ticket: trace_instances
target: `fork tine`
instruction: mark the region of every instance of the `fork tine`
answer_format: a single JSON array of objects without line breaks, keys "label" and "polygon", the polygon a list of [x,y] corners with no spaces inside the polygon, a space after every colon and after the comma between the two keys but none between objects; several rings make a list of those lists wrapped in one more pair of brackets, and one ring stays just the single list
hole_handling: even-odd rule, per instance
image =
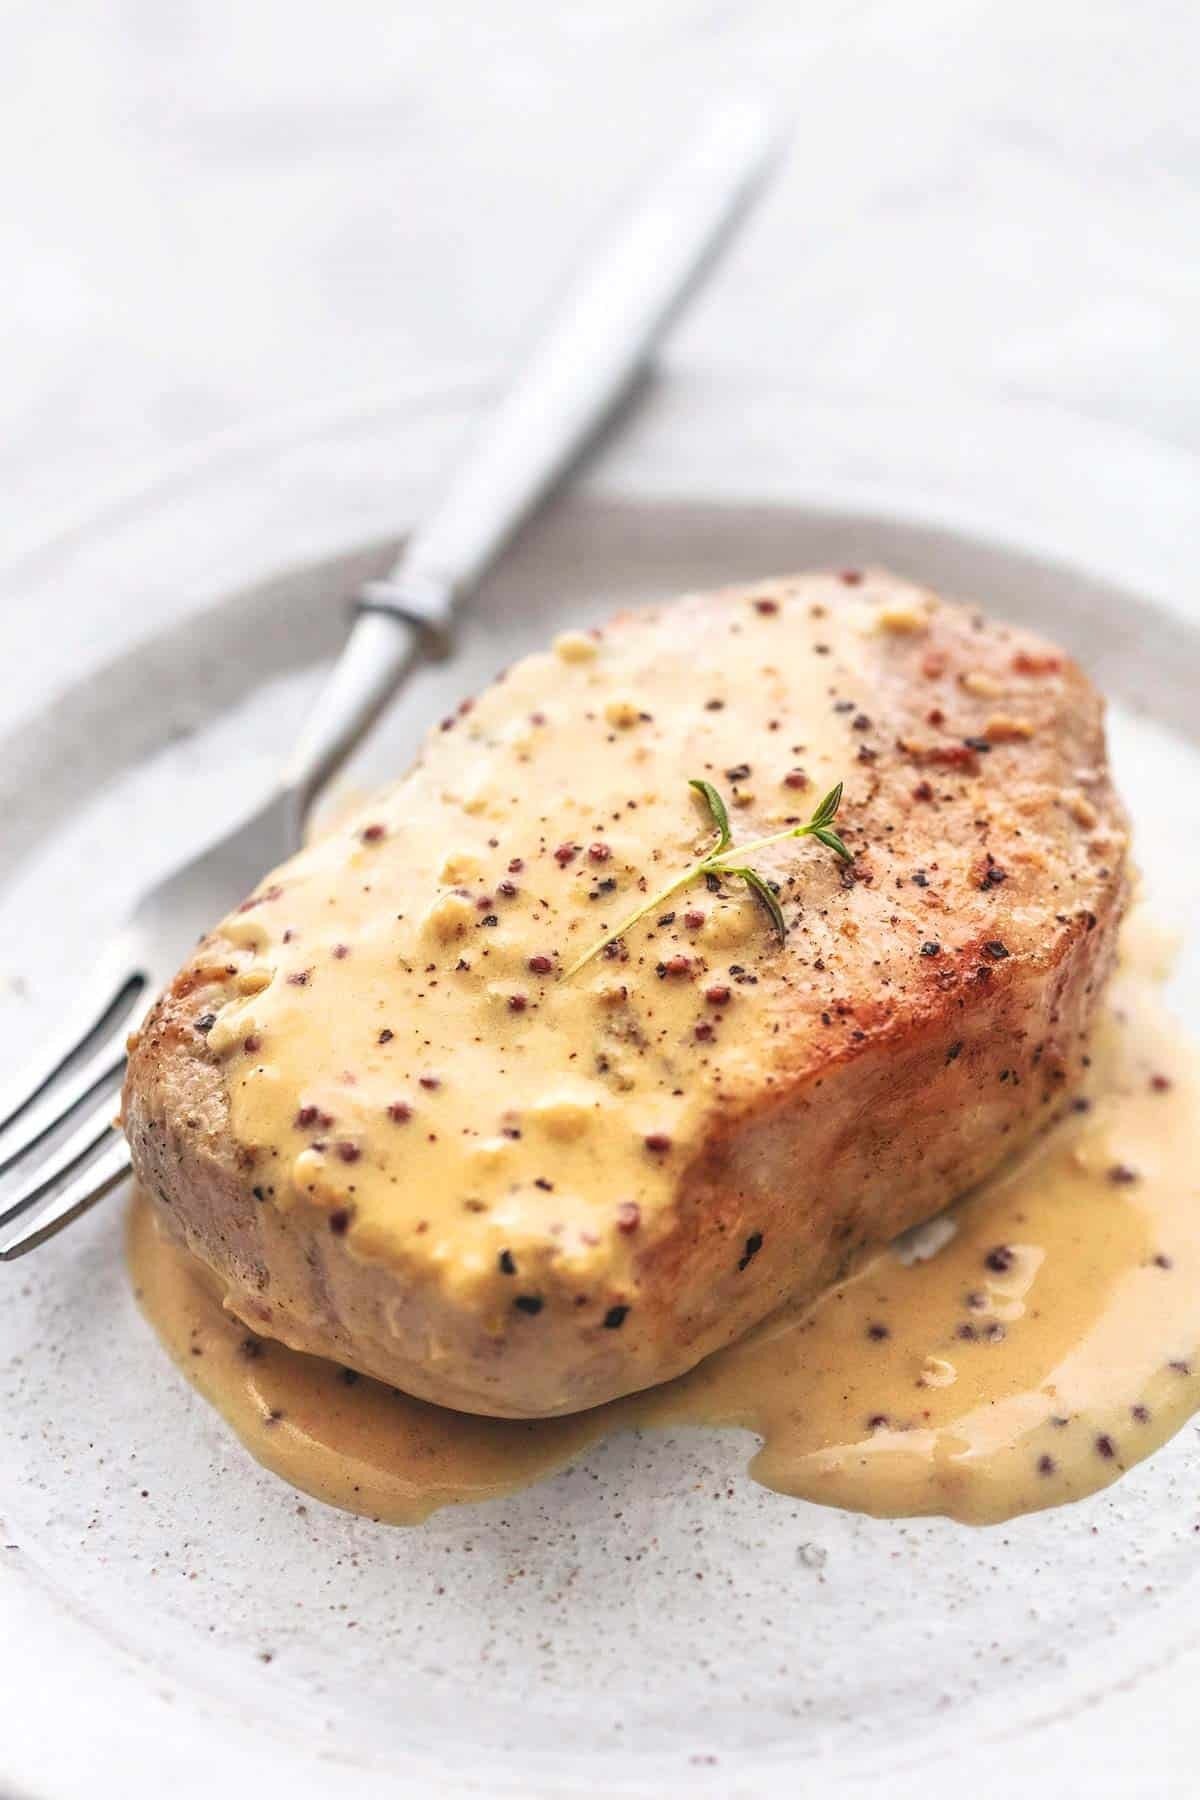
[{"label": "fork tine", "polygon": [[115,1014],[111,1007],[105,1021],[111,1020],[108,1030],[96,1043],[90,1054],[68,1068],[58,1079],[43,1083],[41,1097],[19,1109],[5,1129],[0,1130],[0,1175],[11,1168],[20,1157],[61,1122],[109,1076],[120,1070],[125,1056],[125,1040],[141,1009],[142,985],[127,984],[128,998],[123,1009]]},{"label": "fork tine", "polygon": [[114,1130],[84,1168],[76,1174],[60,1176],[47,1193],[44,1206],[22,1220],[12,1235],[0,1238],[0,1261],[11,1261],[37,1248],[97,1203],[125,1178],[130,1168],[130,1153],[123,1135]]},{"label": "fork tine", "polygon": [[85,1049],[119,1007],[127,1017],[146,986],[145,977],[127,953],[122,956],[119,944],[97,969],[91,981],[54,1030],[0,1090],[0,1136],[35,1101],[78,1052]]},{"label": "fork tine", "polygon": [[30,1156],[28,1169],[23,1158],[7,1181],[0,1179],[0,1238],[9,1224],[45,1195],[55,1180],[74,1171],[114,1127],[114,1116],[117,1110],[117,1094],[115,1086],[108,1086],[97,1104],[92,1107],[66,1139],[39,1157]]}]

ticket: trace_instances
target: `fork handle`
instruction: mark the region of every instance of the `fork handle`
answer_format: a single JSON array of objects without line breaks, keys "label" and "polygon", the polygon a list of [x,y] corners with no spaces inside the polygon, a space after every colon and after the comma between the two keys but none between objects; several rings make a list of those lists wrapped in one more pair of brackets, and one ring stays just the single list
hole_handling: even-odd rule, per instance
[{"label": "fork handle", "polygon": [[740,99],[716,107],[682,157],[661,181],[573,292],[517,380],[491,415],[431,517],[412,537],[388,577],[367,584],[358,601],[360,614],[327,686],[317,701],[283,779],[303,810],[356,744],[424,648],[446,643],[457,606],[479,581],[521,522],[551,490],[637,378],[679,309],[752,199],[770,163],[774,135],[763,107]]}]

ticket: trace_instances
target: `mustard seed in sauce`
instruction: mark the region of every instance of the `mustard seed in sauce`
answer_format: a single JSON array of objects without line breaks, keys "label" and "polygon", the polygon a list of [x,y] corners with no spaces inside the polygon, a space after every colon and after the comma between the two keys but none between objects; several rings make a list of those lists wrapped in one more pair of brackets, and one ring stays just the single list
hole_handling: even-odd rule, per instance
[{"label": "mustard seed in sauce", "polygon": [[728,1005],[732,997],[731,989],[727,986],[717,984],[709,987],[705,992],[705,998],[710,1005],[717,1006],[723,1006]]},{"label": "mustard seed in sauce", "polygon": [[527,959],[527,966],[532,973],[544,975],[552,972],[553,962],[550,956],[543,954],[535,954]]},{"label": "mustard seed in sauce", "polygon": [[379,1033],[377,1039],[377,1043],[382,1046],[392,1041],[394,1034],[391,1029],[385,1027]]},{"label": "mustard seed in sauce", "polygon": [[499,1271],[506,1276],[514,1276],[517,1272],[517,1265],[510,1249],[504,1249],[499,1253],[498,1262]]},{"label": "mustard seed in sauce", "polygon": [[253,895],[242,902],[236,910],[240,913],[244,913],[264,903],[274,901],[281,897],[283,890],[282,886],[276,884],[271,886],[261,894]]},{"label": "mustard seed in sauce", "polygon": [[629,1306],[621,1304],[609,1308],[605,1315],[603,1325],[605,1329],[617,1329],[622,1325],[629,1311]]},{"label": "mustard seed in sauce", "polygon": [[610,847],[602,842],[595,842],[589,846],[588,855],[590,860],[597,863],[602,863],[610,859],[611,853]]},{"label": "mustard seed in sauce", "polygon": [[349,1140],[340,1140],[336,1146],[336,1152],[342,1162],[351,1163],[358,1161],[361,1155],[360,1147]]},{"label": "mustard seed in sauce", "polygon": [[1112,1438],[1107,1434],[1102,1434],[1096,1437],[1094,1446],[1098,1454],[1106,1460],[1114,1459],[1116,1455],[1116,1447]]},{"label": "mustard seed in sauce", "polygon": [[540,1296],[532,1295],[519,1295],[514,1300],[513,1304],[516,1309],[530,1316],[535,1316],[543,1310],[544,1302]]},{"label": "mustard seed in sauce", "polygon": [[306,1104],[299,1109],[295,1116],[295,1126],[300,1129],[307,1129],[318,1125],[324,1129],[330,1128],[334,1122],[332,1117],[313,1104]]},{"label": "mustard seed in sauce", "polygon": [[381,841],[386,834],[384,825],[377,823],[372,823],[364,828],[361,834],[362,841],[366,843],[375,843]]},{"label": "mustard seed in sauce", "polygon": [[671,1149],[671,1140],[668,1135],[660,1132],[655,1132],[646,1135],[644,1139],[645,1148],[653,1154],[664,1154]]},{"label": "mustard seed in sauce", "polygon": [[882,1341],[890,1338],[890,1329],[885,1325],[879,1322],[870,1322],[866,1329],[866,1337],[872,1341]]},{"label": "mustard seed in sauce", "polygon": [[631,1234],[637,1230],[640,1224],[640,1208],[636,1202],[627,1201],[620,1204],[617,1210],[617,1229],[624,1234]]},{"label": "mustard seed in sauce", "polygon": [[1124,1164],[1116,1164],[1109,1168],[1107,1175],[1108,1180],[1115,1185],[1128,1185],[1136,1182],[1138,1178],[1136,1171]]},{"label": "mustard seed in sauce", "polygon": [[334,1236],[344,1236],[348,1232],[353,1216],[353,1208],[339,1208],[330,1213],[329,1220],[329,1229]]},{"label": "mustard seed in sauce", "polygon": [[999,1245],[990,1250],[986,1255],[984,1259],[985,1266],[993,1272],[1002,1273],[1006,1272],[1012,1268],[1016,1260],[1014,1251],[1007,1245]]},{"label": "mustard seed in sauce", "polygon": [[406,1123],[412,1118],[412,1107],[405,1101],[393,1101],[387,1108],[387,1116],[395,1123]]}]

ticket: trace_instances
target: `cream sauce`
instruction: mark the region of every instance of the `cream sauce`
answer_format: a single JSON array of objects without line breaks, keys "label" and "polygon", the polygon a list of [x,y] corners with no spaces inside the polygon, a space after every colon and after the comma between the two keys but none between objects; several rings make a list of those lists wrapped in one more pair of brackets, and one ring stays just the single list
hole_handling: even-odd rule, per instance
[{"label": "cream sauce", "polygon": [[129,1252],[138,1298],[175,1359],[263,1464],[328,1503],[394,1523],[415,1523],[446,1502],[478,1500],[512,1491],[562,1466],[599,1437],[628,1426],[743,1426],[764,1440],[749,1473],[781,1493],[882,1515],[941,1513],[980,1525],[1076,1498],[1102,1487],[1167,1440],[1200,1405],[1200,1063],[1160,1001],[1163,966],[1152,932],[1127,928],[1124,957],[1096,1035],[1092,1065],[1075,1110],[1016,1166],[801,1311],[783,1313],[677,1382],[579,1415],[525,1422],[458,1414],[416,1401],[383,1385],[246,1333],[190,1255],[159,1237],[149,1203],[138,1196],[130,1218]]}]

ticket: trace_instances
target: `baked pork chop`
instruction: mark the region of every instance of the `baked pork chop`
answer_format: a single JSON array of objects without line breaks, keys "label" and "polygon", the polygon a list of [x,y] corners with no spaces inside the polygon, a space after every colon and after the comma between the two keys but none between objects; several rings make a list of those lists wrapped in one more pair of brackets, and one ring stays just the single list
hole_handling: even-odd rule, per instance
[{"label": "baked pork chop", "polygon": [[[869,1248],[936,1212],[1018,1150],[1054,1115],[1078,1074],[1126,897],[1126,826],[1107,768],[1100,699],[1078,668],[1053,646],[884,574],[812,574],[699,596],[557,639],[433,731],[417,767],[360,814],[282,866],[201,944],[133,1040],[123,1110],[136,1170],[166,1227],[209,1267],[247,1326],[441,1404],[492,1415],[533,1416],[580,1409],[679,1374],[787,1301],[813,1296]],[[810,838],[775,843],[750,859],[776,892],[787,934],[782,944],[763,899],[732,875],[696,880],[572,974],[580,956],[712,845],[713,820],[689,782],[700,777],[724,795],[736,843],[805,821],[828,789],[845,782],[836,826],[853,860]]]}]

